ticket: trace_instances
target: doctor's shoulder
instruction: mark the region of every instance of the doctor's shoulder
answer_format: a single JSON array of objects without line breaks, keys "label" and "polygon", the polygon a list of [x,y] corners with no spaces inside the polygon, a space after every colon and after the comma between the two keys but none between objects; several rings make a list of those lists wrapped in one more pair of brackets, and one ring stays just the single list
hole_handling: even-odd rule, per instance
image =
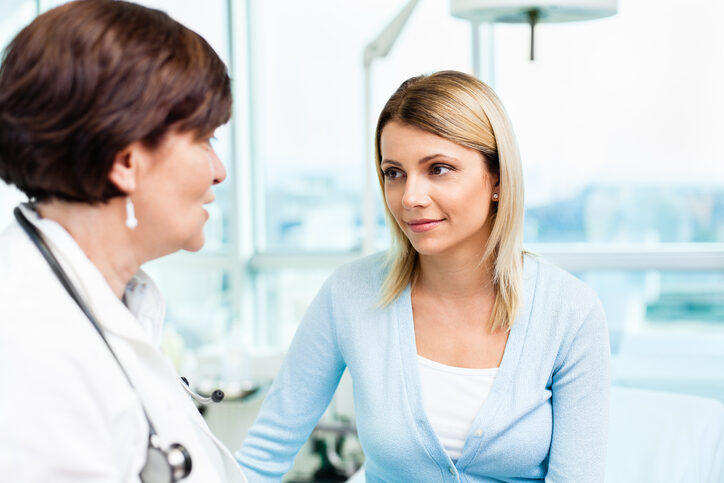
[{"label": "doctor's shoulder", "polygon": [[2,320],[11,319],[34,319],[41,324],[49,318],[62,316],[67,310],[58,310],[58,303],[64,308],[73,307],[73,303],[55,277],[51,270],[29,238],[17,224],[11,224],[0,233],[0,307],[4,307]]},{"label": "doctor's shoulder", "polygon": [[[43,289],[42,275],[49,271],[48,266],[41,259],[37,250],[18,224],[12,223],[0,231],[0,300],[4,309],[4,314],[13,313],[6,309],[22,302],[27,311],[43,302],[37,294]],[[26,305],[29,299],[33,301],[31,305]]]},{"label": "doctor's shoulder", "polygon": [[98,341],[98,335],[75,303],[68,295],[34,245],[18,225],[12,224],[0,233],[0,317],[0,331],[4,346],[12,352],[18,352],[13,356],[33,360],[42,359],[47,366],[48,375],[60,365],[67,364],[82,371],[86,365],[96,367],[107,358],[107,349]]},{"label": "doctor's shoulder", "polygon": [[[11,398],[15,405],[9,414],[15,414],[17,423],[24,421],[21,412],[37,418],[48,408],[55,408],[48,414],[54,414],[58,422],[49,430],[49,441],[56,437],[55,430],[66,431],[69,425],[75,426],[80,435],[97,435],[93,439],[97,451],[102,451],[102,447],[115,448],[109,428],[133,427],[122,432],[129,441],[148,436],[141,430],[145,424],[143,413],[139,410],[135,394],[127,388],[122,375],[107,349],[100,341],[98,335],[77,306],[65,291],[20,227],[14,224],[0,232],[0,368],[0,380],[9,385],[19,397]],[[83,438],[77,435],[78,445]],[[68,437],[58,434],[59,439]]]}]

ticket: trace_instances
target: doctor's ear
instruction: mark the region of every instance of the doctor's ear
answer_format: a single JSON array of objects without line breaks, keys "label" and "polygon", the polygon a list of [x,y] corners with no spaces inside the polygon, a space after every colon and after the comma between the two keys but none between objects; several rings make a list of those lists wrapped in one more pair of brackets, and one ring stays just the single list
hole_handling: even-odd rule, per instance
[{"label": "doctor's ear", "polygon": [[115,155],[111,169],[107,178],[123,193],[130,194],[136,190],[136,180],[142,155],[142,149],[139,143],[133,143]]}]

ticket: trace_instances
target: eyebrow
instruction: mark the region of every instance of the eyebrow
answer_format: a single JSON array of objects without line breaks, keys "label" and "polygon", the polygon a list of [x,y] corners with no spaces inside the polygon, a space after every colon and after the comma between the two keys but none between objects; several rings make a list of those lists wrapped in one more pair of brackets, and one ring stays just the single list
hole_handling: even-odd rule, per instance
[{"label": "eyebrow", "polygon": [[[422,158],[418,161],[418,164],[424,164],[430,161],[439,157],[442,157],[450,159],[456,159],[452,157],[441,153],[437,153],[435,154],[429,155]],[[387,163],[396,166],[400,167],[403,165],[399,162],[394,160],[387,159],[383,159],[380,163],[380,165]]]}]

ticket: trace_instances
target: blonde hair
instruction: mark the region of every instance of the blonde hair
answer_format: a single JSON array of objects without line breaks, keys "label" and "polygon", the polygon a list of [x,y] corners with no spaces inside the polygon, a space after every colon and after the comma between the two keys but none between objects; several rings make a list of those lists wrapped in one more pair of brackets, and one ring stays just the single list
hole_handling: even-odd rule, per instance
[{"label": "blonde hair", "polygon": [[[380,142],[381,132],[389,122],[394,121],[419,128],[466,147],[474,149],[482,154],[489,173],[499,178],[499,201],[491,206],[492,229],[481,262],[492,264],[495,300],[490,320],[490,329],[510,329],[516,317],[522,294],[523,185],[520,155],[510,120],[502,104],[492,89],[473,76],[455,71],[442,71],[429,75],[410,78],[402,84],[387,102],[378,119],[375,140],[375,151],[378,178],[384,198],[384,177],[380,167],[381,159]],[[395,221],[385,203],[385,207],[392,234],[392,245],[388,259],[389,270],[381,290],[381,305],[386,306],[398,298],[408,285],[415,285],[419,272],[418,254]]]}]

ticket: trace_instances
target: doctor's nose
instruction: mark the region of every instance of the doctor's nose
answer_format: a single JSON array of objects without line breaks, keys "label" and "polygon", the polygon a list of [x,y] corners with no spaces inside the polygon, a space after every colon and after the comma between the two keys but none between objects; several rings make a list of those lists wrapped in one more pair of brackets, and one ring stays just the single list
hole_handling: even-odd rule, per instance
[{"label": "doctor's nose", "polygon": [[227,175],[226,169],[223,163],[218,156],[215,150],[211,149],[209,156],[209,160],[212,176],[212,184],[216,185],[222,182],[226,179]]}]

